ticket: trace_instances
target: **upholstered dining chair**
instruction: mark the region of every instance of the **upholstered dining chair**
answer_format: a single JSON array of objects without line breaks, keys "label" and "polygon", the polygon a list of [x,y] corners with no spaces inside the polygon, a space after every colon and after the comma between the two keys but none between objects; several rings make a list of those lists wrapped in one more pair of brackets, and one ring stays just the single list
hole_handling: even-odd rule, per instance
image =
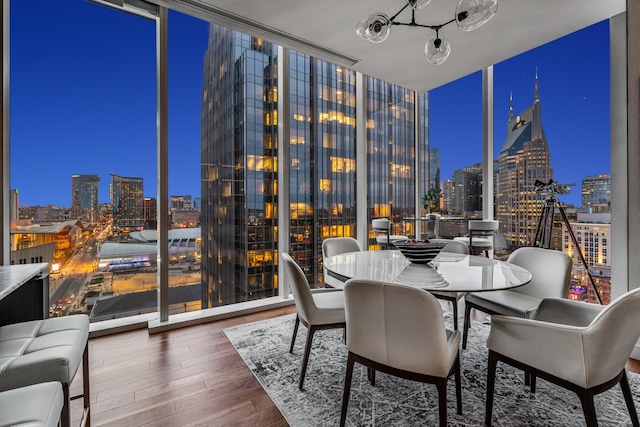
[{"label": "upholstered dining chair", "polygon": [[418,288],[396,284],[365,280],[351,279],[345,283],[344,291],[347,328],[347,343],[348,355],[340,427],[345,425],[354,365],[357,362],[367,367],[370,372],[380,371],[392,375],[412,380],[435,384],[438,390],[440,426],[447,426],[447,383],[450,376],[455,374],[457,414],[462,414],[459,351],[460,332],[446,330],[441,307],[435,298],[428,292]]},{"label": "upholstered dining chair", "polygon": [[334,289],[321,289],[312,291],[302,270],[289,254],[282,253],[288,283],[290,284],[292,290],[297,313],[290,349],[292,354],[298,329],[300,323],[307,327],[308,331],[298,388],[302,390],[310,353],[313,338],[316,331],[326,329],[345,328],[345,319],[344,298],[342,290]]},{"label": "upholstered dining chair", "polygon": [[349,237],[337,237],[335,238],[326,238],[322,243],[323,268],[324,278],[324,283],[334,288],[342,289],[344,285],[344,282],[329,275],[327,270],[324,266],[327,258],[332,256],[350,252],[362,251],[362,248],[360,244],[356,239]]},{"label": "upholstered dining chair", "polygon": [[568,298],[570,283],[572,261],[568,254],[559,251],[534,247],[522,247],[514,251],[509,257],[507,261],[527,269],[532,275],[532,280],[528,284],[514,289],[499,291],[489,291],[468,293],[465,297],[465,313],[463,329],[463,341],[462,348],[466,349],[468,330],[470,326],[470,317],[471,309],[475,309],[491,315],[506,315],[531,319],[543,298]]},{"label": "upholstered dining chair", "polygon": [[386,249],[390,249],[392,244],[395,243],[408,240],[408,236],[398,235],[391,235],[391,221],[387,218],[378,218],[372,220],[372,225],[373,231],[376,236],[376,241],[382,248]]},{"label": "upholstered dining chair", "polygon": [[491,425],[496,365],[500,361],[521,369],[532,375],[531,388],[535,392],[535,378],[539,377],[574,392],[580,397],[587,427],[598,426],[593,399],[594,395],[601,393],[620,383],[633,426],[638,427],[639,423],[625,369],[625,365],[640,335],[640,287],[623,295],[605,307],[576,301],[559,299],[543,299],[533,319],[525,319],[494,315],[487,344],[489,350],[485,423]]},{"label": "upholstered dining chair", "polygon": [[[454,330],[458,331],[458,301],[464,296],[464,292],[462,292],[431,291],[431,294],[435,296],[437,299],[446,300],[452,304]],[[448,242],[441,252],[458,253],[468,255],[469,251],[468,247],[465,243],[453,240]]]},{"label": "upholstered dining chair", "polygon": [[471,253],[484,253],[488,258],[489,254],[489,251],[493,250],[494,244],[494,236],[499,227],[499,224],[497,220],[468,220],[468,237],[455,237],[454,240],[463,242],[467,244]]}]

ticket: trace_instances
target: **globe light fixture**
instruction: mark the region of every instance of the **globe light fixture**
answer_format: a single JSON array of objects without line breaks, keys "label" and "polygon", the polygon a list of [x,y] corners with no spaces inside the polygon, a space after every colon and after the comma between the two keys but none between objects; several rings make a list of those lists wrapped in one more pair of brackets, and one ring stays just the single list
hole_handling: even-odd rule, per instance
[{"label": "globe light fixture", "polygon": [[[406,0],[406,4],[394,15],[390,17],[384,13],[378,12],[364,17],[356,24],[356,34],[360,37],[373,43],[380,43],[387,39],[390,33],[391,27],[396,25],[405,26],[427,28],[435,31],[435,35],[426,41],[424,51],[426,59],[431,63],[437,65],[443,63],[448,57],[451,51],[451,41],[439,35],[441,29],[448,24],[455,22],[462,31],[471,31],[480,27],[494,16],[497,10],[498,0],[460,0],[455,10],[454,18],[442,24],[436,25],[430,25],[418,24],[415,19],[415,12],[427,6],[432,0]],[[411,22],[400,22],[395,19],[408,7],[411,11]]]}]

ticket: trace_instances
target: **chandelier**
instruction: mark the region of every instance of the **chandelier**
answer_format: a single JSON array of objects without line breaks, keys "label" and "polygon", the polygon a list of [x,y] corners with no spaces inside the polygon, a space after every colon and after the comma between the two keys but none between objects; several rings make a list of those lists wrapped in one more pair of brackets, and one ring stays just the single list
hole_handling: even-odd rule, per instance
[{"label": "chandelier", "polygon": [[[380,43],[388,38],[392,25],[428,28],[435,31],[435,35],[426,41],[424,51],[426,59],[433,64],[441,64],[447,59],[451,51],[451,43],[449,39],[440,36],[439,32],[445,26],[456,21],[459,28],[464,31],[471,31],[481,26],[493,17],[497,10],[498,0],[460,0],[455,10],[454,18],[440,25],[430,25],[418,24],[415,19],[415,12],[427,6],[432,0],[406,0],[406,4],[396,14],[391,17],[381,12],[374,13],[363,18],[356,24],[356,34],[362,38],[373,43]],[[399,22],[395,19],[409,6],[411,10],[411,22]]]}]

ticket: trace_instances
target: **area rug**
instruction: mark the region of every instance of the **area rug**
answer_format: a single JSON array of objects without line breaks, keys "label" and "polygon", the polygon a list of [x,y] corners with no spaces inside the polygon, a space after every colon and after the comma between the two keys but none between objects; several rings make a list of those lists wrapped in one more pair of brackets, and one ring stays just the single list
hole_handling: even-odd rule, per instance
[{"label": "area rug", "polygon": [[[285,418],[292,427],[339,426],[347,354],[341,330],[318,331],[315,335],[303,391],[297,388],[307,329],[300,326],[293,355],[288,352],[295,319],[295,314],[272,319],[225,329],[224,332]],[[377,372],[375,388],[367,380],[366,370],[357,363],[353,377],[347,422],[347,426],[438,426],[438,405],[436,387],[397,378]],[[522,372],[499,362],[495,390],[493,426],[585,426],[580,400],[576,395],[541,379],[537,381],[537,391],[533,395],[524,384]],[[450,380],[448,388],[448,426],[484,426],[487,358],[486,340],[490,326],[474,322],[470,331],[467,349],[461,352],[463,415],[456,415],[454,381]],[[631,424],[620,388],[616,387],[595,397],[596,411],[600,426],[625,426]],[[636,407],[640,399],[640,376],[630,373],[629,377]]]}]

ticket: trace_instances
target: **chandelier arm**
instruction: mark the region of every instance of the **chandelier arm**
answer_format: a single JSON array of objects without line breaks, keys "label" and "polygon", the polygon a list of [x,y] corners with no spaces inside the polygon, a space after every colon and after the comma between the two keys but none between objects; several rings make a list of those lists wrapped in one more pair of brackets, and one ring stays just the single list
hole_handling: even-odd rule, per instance
[{"label": "chandelier arm", "polygon": [[391,25],[408,26],[415,27],[428,28],[432,30],[438,31],[439,30],[443,27],[456,21],[453,19],[451,20],[439,25],[430,25],[418,24],[414,22],[409,23],[405,22],[391,22]]},{"label": "chandelier arm", "polygon": [[390,18],[389,17],[389,21],[393,24],[396,17],[401,13],[408,7],[409,7],[409,3],[408,3],[403,7],[394,15]]}]

